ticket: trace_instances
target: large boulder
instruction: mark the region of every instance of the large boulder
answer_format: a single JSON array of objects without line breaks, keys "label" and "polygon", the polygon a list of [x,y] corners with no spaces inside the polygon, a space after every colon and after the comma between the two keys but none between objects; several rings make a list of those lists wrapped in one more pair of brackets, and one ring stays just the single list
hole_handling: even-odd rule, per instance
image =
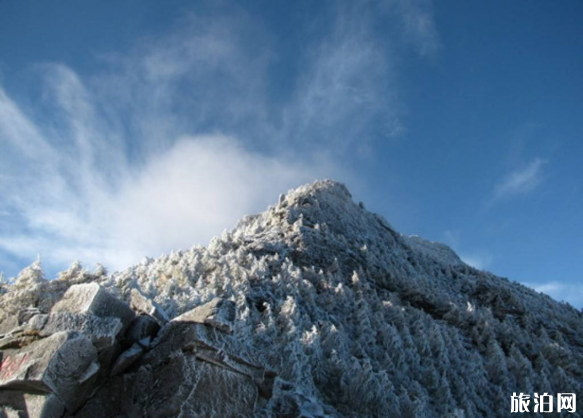
[{"label": "large boulder", "polygon": [[116,317],[120,319],[125,327],[129,324],[135,315],[129,306],[124,302],[117,298],[97,283],[88,283],[86,284],[79,284],[71,286],[65,293],[62,299],[52,307],[51,313],[60,312],[66,312],[80,314],[91,314],[100,317]]},{"label": "large boulder", "polygon": [[54,395],[34,394],[13,390],[0,391],[0,417],[15,418],[61,418],[65,412],[65,408],[61,401]]},{"label": "large boulder", "polygon": [[79,407],[89,394],[100,367],[98,361],[97,350],[88,338],[77,332],[68,331],[56,333],[46,338],[38,340],[21,350],[7,350],[2,352],[2,365],[0,371],[0,390],[8,389],[17,390],[28,393],[39,393],[54,394],[61,400],[68,410],[74,410]]},{"label": "large boulder", "polygon": [[20,323],[17,315],[12,315],[0,322],[0,338],[11,333],[13,330],[19,327]]},{"label": "large boulder", "polygon": [[97,418],[105,416],[113,418],[132,417],[222,417],[229,418],[254,416],[258,393],[257,387],[250,378],[233,371],[199,360],[193,355],[177,350],[154,366],[142,366],[134,372],[114,377],[95,394],[74,416],[80,418]]},{"label": "large boulder", "polygon": [[96,283],[72,285],[47,314],[35,309],[27,309],[5,320],[6,335],[0,336],[1,361],[0,376],[0,416],[23,416],[43,418],[81,417],[86,418],[107,416],[121,418],[194,416],[248,417],[254,415],[258,402],[265,403],[272,395],[275,375],[250,361],[239,351],[240,343],[233,334],[236,314],[234,301],[216,298],[170,321],[161,308],[136,290],[131,291],[131,307]]},{"label": "large boulder", "polygon": [[35,332],[38,336],[43,338],[62,331],[78,331],[87,336],[99,351],[109,347],[116,343],[116,339],[123,327],[121,319],[113,316],[101,318],[91,314],[82,314],[66,312],[57,312],[47,315],[37,315],[30,320],[25,328],[29,332]]},{"label": "large boulder", "polygon": [[139,315],[131,322],[124,336],[125,342],[129,344],[136,342],[144,343],[144,341],[150,342],[154,339],[160,329],[160,326],[156,320],[149,316],[143,315]]},{"label": "large boulder", "polygon": [[173,319],[176,322],[191,322],[209,325],[224,332],[231,333],[233,332],[233,326],[236,315],[236,307],[233,301],[220,298],[214,298],[209,302],[193,309]]},{"label": "large boulder", "polygon": [[155,302],[149,299],[144,296],[136,289],[132,289],[130,295],[130,304],[131,308],[139,314],[147,315],[153,318],[161,325],[165,324],[169,320],[164,310]]},{"label": "large boulder", "polygon": [[121,354],[116,360],[112,367],[110,374],[112,376],[114,376],[122,373],[136,362],[143,353],[144,349],[141,345],[136,342],[128,349]]}]

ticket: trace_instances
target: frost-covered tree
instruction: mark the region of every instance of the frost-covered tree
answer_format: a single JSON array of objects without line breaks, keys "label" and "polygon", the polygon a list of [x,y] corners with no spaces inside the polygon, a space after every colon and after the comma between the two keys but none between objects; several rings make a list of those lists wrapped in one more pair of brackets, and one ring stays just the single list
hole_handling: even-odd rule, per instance
[{"label": "frost-covered tree", "polygon": [[46,312],[67,287],[78,281],[94,280],[127,301],[133,288],[159,303],[173,317],[217,296],[234,301],[238,311],[233,335],[239,354],[278,373],[275,397],[262,408],[262,416],[269,417],[283,403],[280,390],[293,391],[295,399],[318,404],[328,417],[491,417],[508,415],[512,392],[583,392],[583,313],[523,286],[466,265],[447,246],[399,234],[385,220],[353,202],[347,189],[337,182],[323,181],[292,190],[262,214],[244,217],[235,228],[212,240],[209,246],[178,251],[110,275],[103,268],[90,275],[77,264],[61,274],[59,280],[47,281],[37,263],[24,270],[0,297],[0,314],[32,306]]}]

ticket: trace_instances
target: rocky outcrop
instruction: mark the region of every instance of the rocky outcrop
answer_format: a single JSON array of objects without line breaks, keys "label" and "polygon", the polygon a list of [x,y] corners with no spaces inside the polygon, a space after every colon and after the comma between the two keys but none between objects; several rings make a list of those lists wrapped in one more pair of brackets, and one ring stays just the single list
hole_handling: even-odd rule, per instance
[{"label": "rocky outcrop", "polygon": [[224,332],[231,333],[233,332],[232,325],[235,319],[235,310],[236,308],[234,302],[215,297],[213,300],[201,306],[187,312],[175,318],[173,321],[184,322],[189,322],[205,324],[213,327]]},{"label": "rocky outcrop", "polygon": [[97,283],[72,285],[48,313],[26,310],[5,319],[1,324],[7,331],[0,340],[2,351],[0,374],[0,415],[36,418],[80,417],[205,416],[244,417],[253,416],[259,397],[268,398],[272,395],[275,375],[233,353],[224,350],[235,319],[234,304],[230,301],[216,298],[169,322],[162,308],[136,291],[132,291],[130,305],[121,300]]},{"label": "rocky outcrop", "polygon": [[[10,285],[0,287],[0,416],[92,418],[197,417],[316,418],[331,417],[508,417],[511,393],[583,393],[583,314],[572,307],[516,283],[470,267],[445,245],[399,234],[385,220],[354,203],[348,190],[338,182],[322,181],[290,191],[264,213],[243,218],[234,229],[211,241],[210,246],[175,252],[110,275],[101,268],[89,274],[77,263],[53,281],[46,280],[38,262],[25,269]],[[583,411],[582,396],[577,396],[577,412]]]}]

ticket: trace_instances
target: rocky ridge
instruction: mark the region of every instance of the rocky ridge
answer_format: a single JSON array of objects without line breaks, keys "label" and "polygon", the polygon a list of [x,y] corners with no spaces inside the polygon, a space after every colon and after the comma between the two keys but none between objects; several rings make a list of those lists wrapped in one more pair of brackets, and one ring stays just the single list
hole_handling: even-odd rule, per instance
[{"label": "rocky ridge", "polygon": [[353,202],[347,189],[339,183],[325,180],[290,191],[264,213],[243,218],[234,229],[213,240],[210,245],[142,261],[139,265],[109,276],[102,267],[90,274],[77,263],[54,280],[46,281],[38,262],[23,271],[13,282],[0,288],[0,403],[4,416],[57,417],[180,417],[201,416],[242,417],[436,417],[441,416],[474,417],[508,416],[511,392],[583,393],[583,316],[576,309],[515,283],[465,265],[448,246],[398,234],[384,219]]}]

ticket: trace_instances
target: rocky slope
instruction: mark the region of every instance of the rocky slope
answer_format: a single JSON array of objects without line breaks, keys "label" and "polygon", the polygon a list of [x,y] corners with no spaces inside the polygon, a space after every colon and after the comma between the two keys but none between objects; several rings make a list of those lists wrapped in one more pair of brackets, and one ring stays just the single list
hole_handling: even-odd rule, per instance
[{"label": "rocky slope", "polygon": [[446,246],[398,234],[385,220],[354,203],[345,186],[328,180],[292,190],[264,213],[244,218],[234,229],[213,240],[209,246],[171,254],[110,275],[101,268],[91,274],[75,264],[53,281],[46,281],[38,263],[24,270],[12,284],[2,286],[0,298],[0,347],[3,365],[0,371],[0,400],[5,416],[80,417],[248,417],[475,417],[510,416],[511,393],[578,393],[577,413],[583,410],[583,316],[577,310],[516,283],[467,266]]}]

